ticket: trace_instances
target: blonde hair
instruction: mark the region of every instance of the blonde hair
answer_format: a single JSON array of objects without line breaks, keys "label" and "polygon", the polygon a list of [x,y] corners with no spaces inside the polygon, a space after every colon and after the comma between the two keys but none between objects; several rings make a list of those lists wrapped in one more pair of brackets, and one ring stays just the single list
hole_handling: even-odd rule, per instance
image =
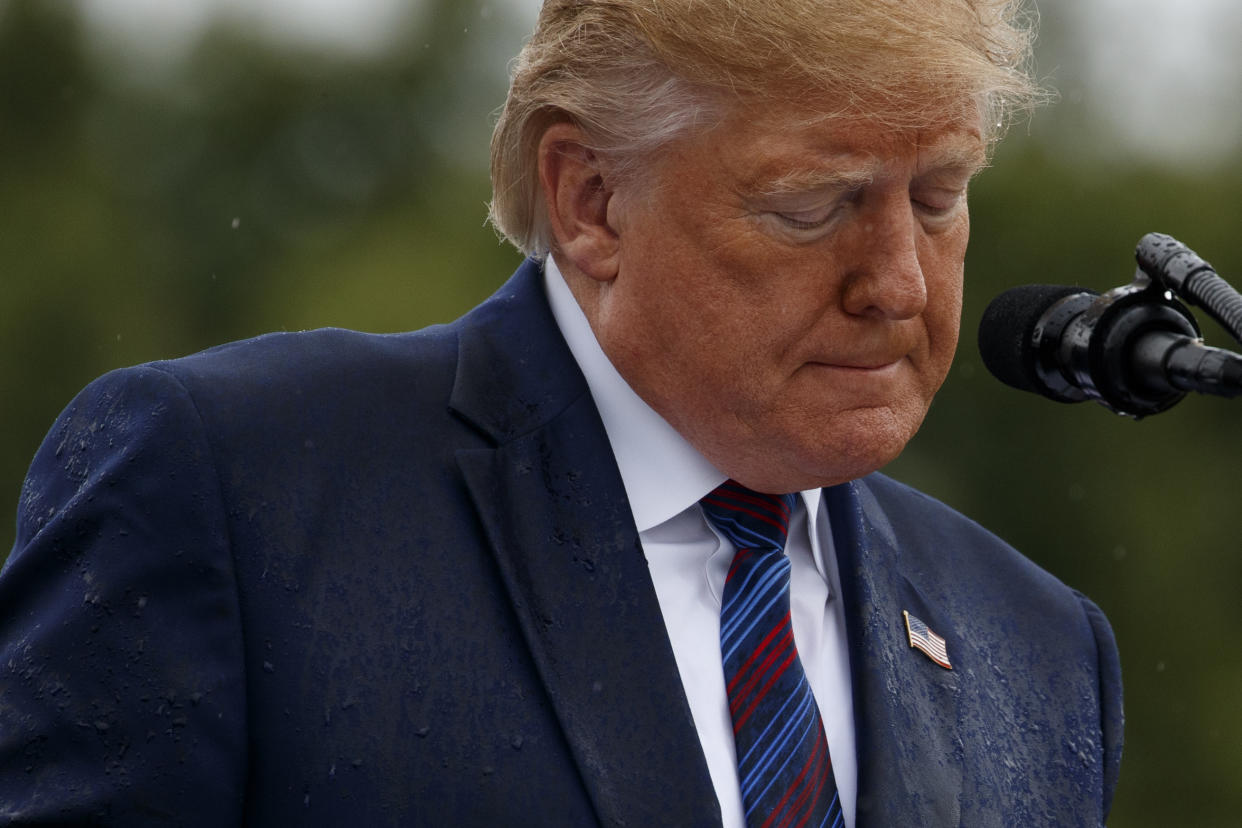
[{"label": "blonde hair", "polygon": [[544,0],[534,34],[514,63],[510,90],[493,135],[491,158],[493,194],[490,217],[495,227],[527,256],[547,254],[551,240],[538,174],[538,146],[550,124],[569,120],[581,128],[616,180],[637,173],[648,158],[675,139],[714,123],[728,106],[757,101],[807,108],[809,102],[831,102],[833,110],[819,116],[860,116],[896,129],[928,128],[973,99],[980,106],[987,141],[996,141],[1014,113],[1029,108],[1041,95],[1028,70],[1035,19],[1020,0]]}]

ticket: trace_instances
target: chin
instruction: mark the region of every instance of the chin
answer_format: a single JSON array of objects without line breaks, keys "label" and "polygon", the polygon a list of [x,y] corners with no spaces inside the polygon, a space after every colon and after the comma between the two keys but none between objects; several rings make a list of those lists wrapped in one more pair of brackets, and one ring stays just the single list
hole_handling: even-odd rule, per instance
[{"label": "chin", "polygon": [[772,493],[784,493],[835,485],[859,478],[878,470],[898,457],[921,423],[925,408],[914,412],[886,407],[852,409],[817,418],[813,427],[801,422],[768,423],[770,438],[759,441],[748,440],[746,435],[734,435],[735,439],[696,444],[710,462],[731,478],[752,489]]},{"label": "chin", "polygon": [[813,480],[810,486],[830,486],[856,479],[881,469],[897,458],[918,429],[921,419],[911,425],[908,420],[896,422],[890,417],[883,417],[880,422],[840,429],[833,433],[824,433],[827,439],[824,443],[809,445],[804,448],[798,466],[805,470],[807,478]]},{"label": "chin", "polygon": [[838,485],[870,474],[895,459],[906,444],[900,440],[876,445],[870,442],[865,446],[836,442],[832,445],[806,445],[775,447],[771,450],[734,465],[717,463],[719,468],[741,484],[758,491],[784,493]]}]

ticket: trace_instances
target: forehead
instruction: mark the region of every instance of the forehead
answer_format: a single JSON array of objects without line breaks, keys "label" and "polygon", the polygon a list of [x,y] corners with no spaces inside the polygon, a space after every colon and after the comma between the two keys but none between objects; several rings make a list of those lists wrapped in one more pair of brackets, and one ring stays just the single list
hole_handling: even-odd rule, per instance
[{"label": "forehead", "polygon": [[796,191],[823,185],[861,184],[888,176],[922,176],[942,172],[970,176],[987,164],[987,149],[978,116],[949,117],[924,129],[898,129],[863,118],[827,117],[808,117],[793,113],[778,113],[757,117],[738,112],[722,120],[707,137],[714,155],[741,190],[759,192]]}]

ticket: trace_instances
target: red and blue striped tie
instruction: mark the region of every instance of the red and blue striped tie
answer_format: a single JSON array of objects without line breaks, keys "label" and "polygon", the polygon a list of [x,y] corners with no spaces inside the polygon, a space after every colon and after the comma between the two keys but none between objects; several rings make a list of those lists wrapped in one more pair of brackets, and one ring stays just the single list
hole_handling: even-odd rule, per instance
[{"label": "red and blue striped tie", "polygon": [[701,506],[714,527],[737,548],[723,591],[720,634],[725,678],[733,726],[742,799],[748,828],[815,828],[844,826],[843,818],[822,721],[794,643],[789,599],[790,561],[783,551],[795,495],[770,495],[753,492],[730,480],[701,500]]}]

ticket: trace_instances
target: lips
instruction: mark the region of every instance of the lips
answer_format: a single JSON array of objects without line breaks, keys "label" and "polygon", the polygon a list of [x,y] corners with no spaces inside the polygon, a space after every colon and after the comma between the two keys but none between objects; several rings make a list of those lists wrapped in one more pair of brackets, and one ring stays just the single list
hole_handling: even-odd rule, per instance
[{"label": "lips", "polygon": [[854,371],[878,371],[895,367],[909,356],[909,351],[903,351],[896,354],[886,352],[878,354],[829,356],[816,357],[808,360],[806,364],[815,366]]},{"label": "lips", "polygon": [[873,371],[892,367],[919,352],[918,339],[900,334],[880,337],[866,337],[871,341],[865,341],[863,337],[836,340],[838,346],[845,344],[845,348],[828,346],[821,350],[808,353],[805,363],[833,368],[861,371]]},{"label": "lips", "polygon": [[876,371],[894,367],[903,359],[905,355],[893,359],[831,360],[815,361],[810,364],[833,368],[858,371]]}]

